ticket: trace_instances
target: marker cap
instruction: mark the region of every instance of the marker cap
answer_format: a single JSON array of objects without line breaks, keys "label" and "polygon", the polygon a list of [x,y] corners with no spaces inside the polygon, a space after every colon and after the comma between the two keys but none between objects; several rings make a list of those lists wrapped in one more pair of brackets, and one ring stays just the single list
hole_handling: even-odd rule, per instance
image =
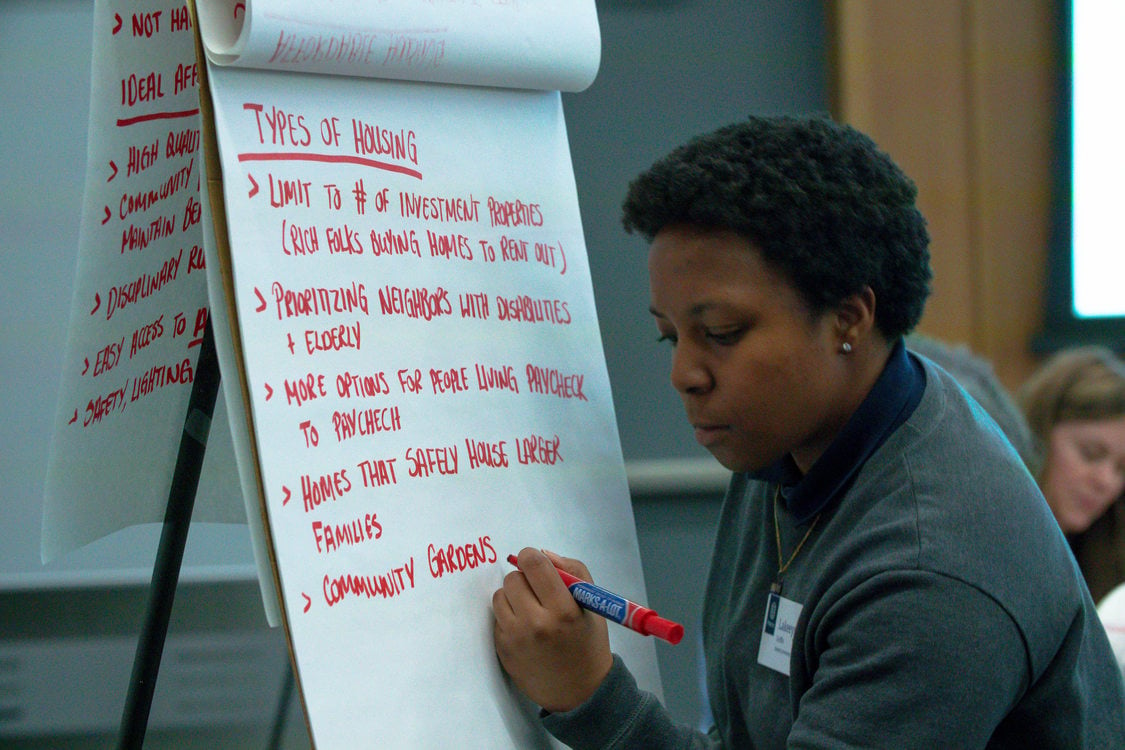
[{"label": "marker cap", "polygon": [[684,634],[684,629],[682,625],[656,615],[654,615],[645,619],[643,626],[645,633],[651,635],[656,636],[665,640],[674,645],[680,642]]}]

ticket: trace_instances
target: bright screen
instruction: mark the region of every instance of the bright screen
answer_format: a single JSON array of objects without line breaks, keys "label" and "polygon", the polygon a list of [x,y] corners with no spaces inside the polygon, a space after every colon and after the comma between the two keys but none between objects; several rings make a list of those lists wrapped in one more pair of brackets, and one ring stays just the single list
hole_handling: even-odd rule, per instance
[{"label": "bright screen", "polygon": [[1121,43],[1125,28],[1125,2],[1098,0],[1072,0],[1072,60],[1072,222],[1071,227],[1073,312],[1079,319],[1125,316],[1125,235],[1120,226],[1125,197],[1122,180],[1125,175],[1125,146],[1121,134],[1121,120],[1125,110],[1125,46]]}]

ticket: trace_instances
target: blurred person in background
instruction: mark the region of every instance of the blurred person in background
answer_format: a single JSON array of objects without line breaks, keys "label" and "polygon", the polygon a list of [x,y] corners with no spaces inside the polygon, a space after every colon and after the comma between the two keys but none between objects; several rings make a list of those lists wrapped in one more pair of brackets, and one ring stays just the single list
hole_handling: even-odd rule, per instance
[{"label": "blurred person in background", "polygon": [[929,359],[951,374],[997,424],[1028,467],[1034,466],[1037,459],[1036,443],[1022,411],[1008,391],[999,380],[990,361],[976,354],[965,343],[952,343],[919,333],[913,333],[906,337],[906,344],[908,349]]},{"label": "blurred person in background", "polygon": [[1125,579],[1125,362],[1105,347],[1085,346],[1063,350],[1047,360],[1023,385],[1016,396],[1036,443],[1037,454],[1030,464],[1051,509],[1074,552],[1094,600],[1099,601]]}]

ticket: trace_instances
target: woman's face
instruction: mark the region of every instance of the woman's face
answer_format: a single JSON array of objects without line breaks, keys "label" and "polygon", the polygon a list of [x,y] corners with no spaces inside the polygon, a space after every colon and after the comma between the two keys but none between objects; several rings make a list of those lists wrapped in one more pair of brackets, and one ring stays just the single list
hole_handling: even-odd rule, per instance
[{"label": "woman's face", "polygon": [[863,395],[847,392],[844,360],[838,326],[834,312],[814,317],[789,281],[765,262],[759,251],[740,235],[729,231],[709,231],[673,225],[658,232],[651,246],[649,259],[651,307],[660,336],[674,344],[670,381],[681,397],[696,439],[731,471],[751,471],[763,468],[789,453],[805,472],[839,431]]},{"label": "woman's face", "polygon": [[1051,431],[1044,479],[1044,494],[1062,530],[1069,534],[1083,532],[1109,508],[1125,491],[1125,415],[1113,419],[1085,421],[1068,421],[1057,424]]}]

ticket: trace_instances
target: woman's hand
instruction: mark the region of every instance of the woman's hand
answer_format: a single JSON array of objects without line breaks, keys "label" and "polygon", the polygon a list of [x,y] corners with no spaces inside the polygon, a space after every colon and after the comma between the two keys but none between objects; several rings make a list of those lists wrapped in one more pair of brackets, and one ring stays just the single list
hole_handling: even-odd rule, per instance
[{"label": "woman's hand", "polygon": [[555,570],[555,566],[586,580],[591,580],[589,572],[581,562],[525,547],[518,555],[519,569],[507,574],[502,588],[493,595],[495,649],[502,665],[518,687],[534,702],[548,711],[557,712],[573,709],[590,697],[608,673],[612,665],[607,623],[603,618],[580,608]]}]

